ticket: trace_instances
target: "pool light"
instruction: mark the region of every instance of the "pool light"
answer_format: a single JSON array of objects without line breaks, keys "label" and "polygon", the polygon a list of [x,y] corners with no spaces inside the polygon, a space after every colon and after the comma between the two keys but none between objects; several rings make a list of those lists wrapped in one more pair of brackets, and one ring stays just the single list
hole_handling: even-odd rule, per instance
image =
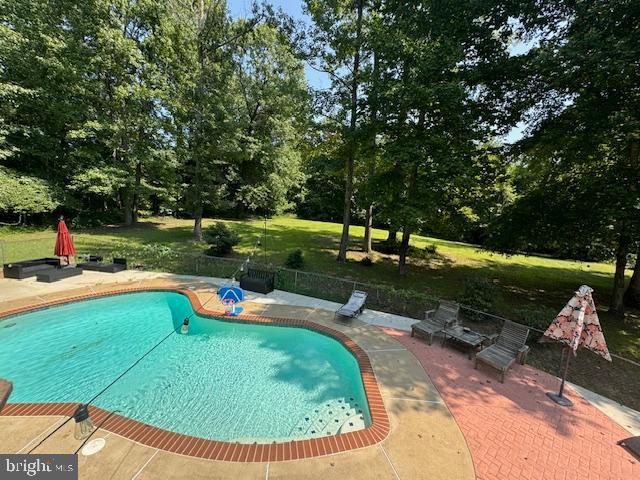
[{"label": "pool light", "polygon": [[74,436],[77,440],[82,440],[87,438],[91,435],[95,428],[88,411],[88,404],[79,404],[74,413],[73,417],[75,421]]},{"label": "pool light", "polygon": [[186,317],[183,322],[181,329],[181,333],[183,334],[187,334],[189,329],[189,319],[190,318]]}]

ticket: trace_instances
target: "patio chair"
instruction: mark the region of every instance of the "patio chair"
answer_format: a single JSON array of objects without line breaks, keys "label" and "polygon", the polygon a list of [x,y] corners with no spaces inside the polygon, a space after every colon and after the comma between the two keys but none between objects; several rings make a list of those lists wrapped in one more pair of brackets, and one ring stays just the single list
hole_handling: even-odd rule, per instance
[{"label": "patio chair", "polygon": [[529,347],[525,344],[530,330],[526,326],[505,320],[502,330],[494,344],[484,349],[476,354],[474,362],[474,368],[478,368],[478,362],[484,363],[500,371],[501,373],[500,382],[504,383],[505,373],[516,360],[522,365],[524,365]]},{"label": "patio chair", "polygon": [[433,335],[442,331],[458,322],[459,309],[459,305],[453,302],[440,301],[437,309],[429,310],[425,311],[425,319],[412,325],[411,334],[412,337],[417,334],[426,336],[428,344],[431,345]]},{"label": "patio chair", "polygon": [[351,295],[347,303],[345,304],[336,311],[334,317],[334,321],[338,317],[350,318],[351,319],[356,317],[363,312],[365,302],[367,297],[367,293],[363,291],[354,290]]}]

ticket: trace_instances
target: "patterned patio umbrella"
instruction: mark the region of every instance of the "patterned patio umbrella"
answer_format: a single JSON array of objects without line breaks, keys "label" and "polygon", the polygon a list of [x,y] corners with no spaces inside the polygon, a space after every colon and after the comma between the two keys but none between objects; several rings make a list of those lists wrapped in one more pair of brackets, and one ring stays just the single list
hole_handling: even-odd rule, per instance
[{"label": "patterned patio umbrella", "polygon": [[[556,341],[566,346],[566,350],[572,352],[573,356],[577,356],[577,349],[581,346],[588,349],[610,361],[611,359],[596,310],[592,295],[593,289],[586,285],[582,285],[557,316],[544,333],[540,341]],[[549,393],[550,398],[562,405],[570,406],[571,402],[563,394],[564,386],[570,360],[568,353],[559,393]]]},{"label": "patterned patio umbrella", "polygon": [[611,357],[608,350],[592,296],[593,289],[583,284],[568,302],[544,333],[543,337],[568,345],[575,356],[580,345],[611,361]]},{"label": "patterned patio umbrella", "polygon": [[54,255],[62,257],[66,257],[68,263],[69,256],[72,256],[76,254],[75,246],[74,246],[72,237],[62,217],[61,217],[58,224],[57,235],[56,242],[54,250]]}]

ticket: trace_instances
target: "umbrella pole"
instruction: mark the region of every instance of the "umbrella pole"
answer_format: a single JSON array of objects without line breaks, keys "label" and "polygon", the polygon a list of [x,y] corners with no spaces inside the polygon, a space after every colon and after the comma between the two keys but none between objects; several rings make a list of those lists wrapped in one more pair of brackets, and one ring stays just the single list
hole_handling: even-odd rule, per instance
[{"label": "umbrella pole", "polygon": [[573,402],[569,399],[563,395],[566,377],[567,375],[571,357],[571,353],[568,346],[563,351],[563,357],[566,349],[566,361],[564,371],[561,380],[560,388],[558,393],[547,392],[547,396],[550,398],[556,403],[562,406],[566,406],[568,407],[573,406]]}]

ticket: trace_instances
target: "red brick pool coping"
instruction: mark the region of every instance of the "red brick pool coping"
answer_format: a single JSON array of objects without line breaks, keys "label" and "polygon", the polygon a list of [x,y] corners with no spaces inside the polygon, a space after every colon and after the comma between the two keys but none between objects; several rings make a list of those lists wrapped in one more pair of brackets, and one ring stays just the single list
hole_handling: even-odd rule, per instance
[{"label": "red brick pool coping", "polygon": [[[265,444],[245,444],[204,439],[169,431],[116,414],[112,414],[97,407],[91,406],[90,411],[94,424],[106,430],[147,446],[183,455],[214,460],[238,462],[272,462],[303,459],[338,453],[374,445],[385,439],[390,430],[389,420],[371,363],[367,355],[359,345],[346,335],[329,327],[304,320],[269,317],[245,314],[234,317],[224,317],[224,321],[267,324],[308,329],[332,337],[344,345],[355,357],[358,362],[372,420],[371,425],[361,430],[324,437]],[[219,319],[225,314],[221,311],[215,311],[204,308],[197,294],[192,290],[173,288],[133,287],[65,298],[19,308],[0,313],[0,319],[18,314],[82,300],[137,292],[160,291],[176,292],[187,296],[198,315]],[[8,403],[1,414],[8,416],[46,416],[57,415],[72,416],[78,403]]]}]

